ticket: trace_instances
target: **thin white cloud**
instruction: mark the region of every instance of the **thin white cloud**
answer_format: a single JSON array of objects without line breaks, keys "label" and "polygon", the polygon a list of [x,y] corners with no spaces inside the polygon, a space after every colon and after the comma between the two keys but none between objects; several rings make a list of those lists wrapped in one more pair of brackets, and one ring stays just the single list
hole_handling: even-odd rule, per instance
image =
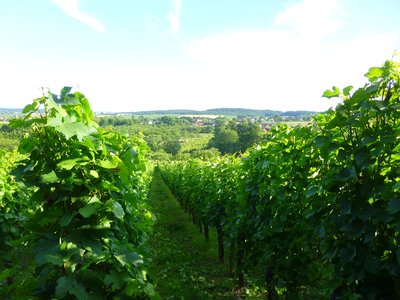
[{"label": "thin white cloud", "polygon": [[278,61],[297,61],[297,64],[309,57],[315,57],[318,59],[319,54],[323,54],[324,37],[335,32],[342,24],[340,17],[342,13],[341,8],[337,0],[303,0],[303,1],[287,8],[278,13],[275,19],[275,24],[272,28],[263,30],[256,30],[238,31],[211,36],[189,42],[184,45],[185,50],[190,57],[207,62],[248,65],[276,65]]},{"label": "thin white cloud", "polygon": [[[33,60],[28,63],[18,58],[11,60],[6,56],[0,57],[0,79],[4,86],[9,87],[0,96],[0,107],[21,107],[40,95],[40,87],[50,87],[56,94],[63,85],[79,86],[91,102],[93,110],[126,111],[177,108],[205,109],[219,107],[240,107],[285,110],[324,110],[336,104],[332,100],[320,99],[323,91],[335,85],[342,87],[349,85],[360,86],[366,81],[363,76],[370,66],[378,66],[391,56],[393,50],[400,49],[400,33],[393,28],[383,32],[369,30],[357,35],[352,34],[350,29],[344,38],[341,33],[353,25],[342,18],[345,1],[338,0],[340,5],[331,0],[322,1],[325,5],[316,5],[311,16],[309,10],[304,8],[311,0],[305,0],[294,6],[286,8],[278,14],[272,27],[258,30],[245,30],[210,36],[186,42],[184,48],[186,55],[191,58],[193,63],[183,64],[162,64],[150,66],[132,63],[120,64],[100,62],[93,63],[77,61],[76,65],[58,62],[56,68],[51,61],[44,61]],[[158,18],[148,17],[149,29],[156,33],[163,32],[167,21],[164,17]],[[325,15],[320,24],[315,24],[316,29],[311,28],[318,18],[313,15]],[[337,29],[342,29],[331,40],[329,34],[334,35]],[[55,70],[49,78],[48,68]],[[81,72],[75,72],[78,66]],[[111,107],[109,99],[113,99]]]},{"label": "thin white cloud", "polygon": [[105,30],[105,26],[98,20],[94,17],[90,15],[79,10],[79,0],[52,0],[52,2],[56,5],[68,15],[89,26],[93,29],[98,32],[104,32]]},{"label": "thin white cloud", "polygon": [[[366,81],[363,77],[369,67],[382,64],[400,44],[399,34],[395,32],[375,32],[340,40],[335,36],[335,43],[326,37],[333,34],[342,26],[347,26],[341,18],[345,12],[335,0],[327,0],[320,4],[320,0],[305,0],[300,3],[287,8],[277,15],[274,25],[271,29],[239,31],[210,36],[188,42],[183,45],[187,55],[221,76],[219,80],[220,88],[216,85],[215,90],[225,87],[225,94],[231,96],[232,101],[240,95],[248,99],[246,106],[253,107],[288,110],[295,109],[316,109],[323,110],[336,103],[321,98],[323,91],[332,86],[360,85]],[[233,95],[225,83],[230,82],[230,89],[236,91]],[[211,98],[213,93],[210,89]]]},{"label": "thin white cloud", "polygon": [[181,16],[182,0],[172,0],[172,10],[169,12],[168,17],[167,16],[169,22],[171,31],[176,34],[177,33],[178,33],[180,28],[181,22]]},{"label": "thin white cloud", "polygon": [[323,37],[336,31],[341,26],[340,15],[341,11],[340,6],[337,0],[305,0],[293,6],[291,6],[286,8],[277,15],[275,19],[275,25],[282,27],[286,26],[297,34],[315,37]]}]

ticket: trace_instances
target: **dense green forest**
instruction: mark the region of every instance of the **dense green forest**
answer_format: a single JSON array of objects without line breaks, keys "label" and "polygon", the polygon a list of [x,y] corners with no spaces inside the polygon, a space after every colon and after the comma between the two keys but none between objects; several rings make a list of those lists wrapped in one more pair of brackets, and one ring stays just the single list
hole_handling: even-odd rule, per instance
[{"label": "dense green forest", "polygon": [[[0,242],[0,299],[190,299],[238,297],[278,299],[398,299],[400,295],[400,63],[388,60],[383,66],[371,68],[365,75],[368,81],[363,87],[354,90],[352,86],[324,91],[323,97],[342,99],[336,108],[312,117],[308,112],[275,112],[231,109],[209,110],[204,112],[180,111],[181,116],[164,115],[148,117],[144,114],[94,115],[86,96],[65,86],[58,95],[49,92],[26,106],[16,118],[4,120],[0,126],[0,221],[2,238]],[[211,118],[205,115],[230,115],[236,116]],[[189,229],[189,221],[198,229]],[[201,234],[204,244],[196,236]]]}]

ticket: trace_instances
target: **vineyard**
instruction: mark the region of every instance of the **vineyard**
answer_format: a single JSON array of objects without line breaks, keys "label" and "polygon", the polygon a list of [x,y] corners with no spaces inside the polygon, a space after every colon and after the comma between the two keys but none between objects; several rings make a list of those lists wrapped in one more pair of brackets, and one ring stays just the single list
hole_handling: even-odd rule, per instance
[{"label": "vineyard", "polygon": [[149,245],[155,222],[149,192],[152,177],[165,182],[206,240],[210,240],[210,231],[215,232],[218,261],[226,268],[226,276],[234,278],[238,294],[245,288],[249,274],[262,279],[268,299],[395,299],[400,297],[400,63],[388,60],[383,66],[369,69],[365,86],[354,91],[352,86],[341,89],[334,87],[322,95],[327,98],[339,97],[341,101],[336,108],[313,118],[306,126],[292,128],[286,125],[274,126],[260,144],[249,149],[243,154],[226,155],[208,160],[196,158],[185,161],[161,162],[153,169],[146,157],[149,148],[141,137],[123,134],[102,128],[96,123],[88,101],[83,94],[64,87],[59,96],[49,93],[23,108],[23,117],[11,121],[9,126],[25,132],[17,150],[0,150],[0,217],[2,238],[0,242],[0,299],[160,299],[155,282],[159,274],[149,274],[149,266],[155,253]]},{"label": "vineyard", "polygon": [[400,167],[400,140],[399,63],[387,62],[382,68],[371,68],[366,75],[370,82],[353,93],[350,86],[342,90],[336,87],[323,93],[326,98],[339,97],[343,100],[335,110],[319,115],[307,126],[293,129],[286,126],[273,129],[264,143],[252,149],[239,158],[228,156],[212,162],[197,160],[163,165],[159,168],[163,177],[184,207],[207,236],[209,227],[215,227],[218,234],[219,260],[224,262],[225,252],[229,252],[229,271],[237,274],[239,289],[244,286],[244,273],[257,267],[264,275],[270,298],[278,294],[296,298],[311,299],[392,299],[400,297]]}]

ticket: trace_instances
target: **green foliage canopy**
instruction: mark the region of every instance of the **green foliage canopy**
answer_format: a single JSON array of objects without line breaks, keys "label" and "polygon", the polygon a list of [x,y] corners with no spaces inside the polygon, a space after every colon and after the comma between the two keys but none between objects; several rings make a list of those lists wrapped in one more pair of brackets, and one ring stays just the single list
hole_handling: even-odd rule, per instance
[{"label": "green foliage canopy", "polygon": [[[285,126],[275,127],[266,137],[265,141],[243,155],[241,162],[232,164],[232,168],[226,168],[222,160],[206,163],[194,160],[184,163],[172,164],[160,167],[163,176],[180,198],[183,206],[209,224],[219,219],[224,228],[224,234],[232,240],[236,238],[238,277],[243,270],[240,260],[245,259],[245,269],[261,266],[265,268],[270,294],[278,293],[297,298],[390,299],[400,297],[400,138],[400,62],[388,61],[381,67],[373,67],[366,74],[368,81],[365,85],[353,92],[351,86],[341,89],[336,87],[323,93],[326,98],[340,97],[342,101],[335,109],[319,115],[308,126],[292,128]],[[228,130],[221,124],[220,131]],[[222,202],[220,192],[224,197]]]},{"label": "green foliage canopy", "polygon": [[145,201],[147,192],[146,165],[143,156],[146,149],[145,143],[139,138],[128,138],[115,132],[103,130],[93,121],[93,113],[85,96],[79,92],[71,93],[71,88],[64,87],[59,96],[49,93],[35,100],[23,109],[23,118],[10,122],[10,126],[17,128],[30,128],[29,135],[21,140],[18,151],[27,157],[19,162],[16,168],[17,179],[32,187],[34,191],[31,197],[32,204],[39,207],[29,215],[25,226],[29,231],[26,241],[33,246],[37,286],[35,294],[43,298],[55,298],[100,299],[114,297],[122,299],[155,295],[152,285],[148,281],[145,268],[146,260],[146,244],[153,220]]}]

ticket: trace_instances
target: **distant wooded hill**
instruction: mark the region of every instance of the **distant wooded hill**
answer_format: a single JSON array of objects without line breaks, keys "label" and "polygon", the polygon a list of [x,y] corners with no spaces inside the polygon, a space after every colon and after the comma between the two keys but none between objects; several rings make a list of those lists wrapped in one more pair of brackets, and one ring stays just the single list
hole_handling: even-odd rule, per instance
[{"label": "distant wooded hill", "polygon": [[[264,110],[260,110],[240,108],[213,108],[215,109],[201,110],[203,111],[195,110],[176,109],[168,110],[156,110],[148,111],[126,112],[120,112],[116,114],[143,115],[213,115],[236,116],[246,116],[269,117],[280,116],[284,117],[305,118],[318,114],[318,112],[312,111],[285,111]],[[0,113],[21,113],[23,109],[14,109],[0,108]]]},{"label": "distant wooded hill", "polygon": [[0,113],[22,113],[22,109],[6,108],[0,108]]},{"label": "distant wooded hill", "polygon": [[318,112],[312,111],[290,111],[282,112],[284,111],[264,110],[260,110],[240,108],[215,108],[201,111],[197,110],[165,110],[143,111],[133,112],[129,114],[138,115],[175,115],[214,115],[237,116],[262,116],[271,117],[278,116],[289,117],[293,117],[300,118],[313,116],[318,114]]}]

